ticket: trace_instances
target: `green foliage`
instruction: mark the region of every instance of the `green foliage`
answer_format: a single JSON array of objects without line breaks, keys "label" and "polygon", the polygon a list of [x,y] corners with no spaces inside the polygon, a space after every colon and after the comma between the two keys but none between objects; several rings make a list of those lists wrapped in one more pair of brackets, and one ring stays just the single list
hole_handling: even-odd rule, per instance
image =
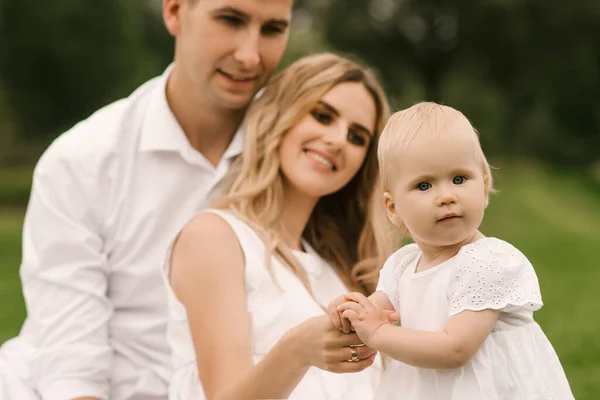
[{"label": "green foliage", "polygon": [[[358,53],[380,69],[390,91],[399,101],[401,107],[422,100],[436,101],[459,107],[481,128],[488,153],[531,156],[557,163],[586,164],[597,158],[600,144],[600,50],[596,38],[600,37],[600,9],[596,0],[576,0],[568,2],[529,0],[496,1],[478,0],[456,0],[451,2],[435,0],[373,0],[369,1],[331,0],[323,19],[325,38],[337,48]],[[490,132],[491,140],[486,139],[485,132]]]},{"label": "green foliage", "polygon": [[[25,1],[5,1],[0,3],[0,80],[6,90],[6,96],[13,109],[17,132],[25,139],[53,137],[104,104],[125,95],[144,80],[160,71],[170,56],[165,45],[159,50],[155,49],[156,27],[159,15],[148,8],[148,1],[136,0],[105,0],[98,2],[84,2],[72,0],[59,0],[50,2]],[[160,37],[168,38],[166,33]]]},{"label": "green foliage", "polygon": [[[435,100],[457,107],[469,117],[481,133],[486,152],[490,155],[533,157],[556,164],[586,165],[597,160],[600,146],[600,68],[600,10],[597,0],[548,1],[534,0],[364,0],[295,0],[295,18],[288,47],[281,68],[303,54],[329,49],[352,53],[372,64],[382,75],[395,108],[402,108],[421,100]],[[145,0],[107,0],[88,4],[72,0],[41,1],[0,1],[0,164],[28,159],[11,152],[19,141],[28,144],[22,151],[38,156],[40,146],[105,104],[127,95],[142,82],[160,73],[172,59],[173,41],[163,25],[158,3]]]},{"label": "green foliage", "polygon": [[30,194],[33,170],[33,167],[22,167],[20,168],[4,169],[0,170],[0,206],[24,206],[27,204]]}]

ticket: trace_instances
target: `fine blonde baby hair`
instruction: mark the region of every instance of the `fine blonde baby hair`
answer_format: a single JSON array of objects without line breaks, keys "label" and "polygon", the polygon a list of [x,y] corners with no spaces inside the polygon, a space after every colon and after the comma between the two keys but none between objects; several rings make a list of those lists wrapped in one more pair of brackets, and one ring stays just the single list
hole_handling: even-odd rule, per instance
[{"label": "fine blonde baby hair", "polygon": [[425,134],[440,135],[450,131],[449,128],[458,124],[471,132],[476,143],[477,156],[480,161],[487,194],[493,193],[493,179],[490,166],[480,144],[478,133],[463,113],[451,107],[431,102],[420,102],[406,109],[394,113],[388,120],[379,139],[378,150],[378,156],[381,182],[384,190],[389,190],[396,165],[395,161],[402,157],[407,147],[416,136]]}]

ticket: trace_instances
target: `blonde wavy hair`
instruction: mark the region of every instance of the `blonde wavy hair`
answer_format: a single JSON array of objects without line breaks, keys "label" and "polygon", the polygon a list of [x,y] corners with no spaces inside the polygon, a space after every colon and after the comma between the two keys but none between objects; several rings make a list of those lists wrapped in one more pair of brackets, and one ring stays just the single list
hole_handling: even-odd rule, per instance
[{"label": "blonde wavy hair", "polygon": [[274,76],[250,107],[244,125],[245,143],[242,157],[237,158],[222,185],[223,195],[214,206],[231,211],[254,228],[265,242],[267,267],[271,273],[270,256],[275,255],[297,275],[308,291],[312,293],[306,273],[290,249],[283,244],[279,233],[283,202],[283,182],[280,167],[279,149],[282,139],[289,130],[312,110],[326,93],[336,85],[346,82],[360,82],[372,97],[376,107],[375,130],[363,164],[353,179],[342,189],[319,199],[303,232],[303,239],[324,259],[331,265],[349,289],[368,294],[375,290],[381,265],[399,243],[384,212],[378,175],[378,165],[376,153],[379,136],[389,115],[389,106],[383,89],[373,72],[348,58],[329,53],[323,53],[302,58]]}]

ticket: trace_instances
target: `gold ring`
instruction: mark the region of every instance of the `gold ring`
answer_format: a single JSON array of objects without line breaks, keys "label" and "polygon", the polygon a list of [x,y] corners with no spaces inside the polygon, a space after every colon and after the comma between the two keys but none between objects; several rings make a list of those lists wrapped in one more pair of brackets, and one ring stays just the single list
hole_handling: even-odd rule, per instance
[{"label": "gold ring", "polygon": [[358,354],[356,348],[357,347],[350,347],[351,353],[351,358],[347,361],[352,362],[357,362],[361,360],[358,358]]}]

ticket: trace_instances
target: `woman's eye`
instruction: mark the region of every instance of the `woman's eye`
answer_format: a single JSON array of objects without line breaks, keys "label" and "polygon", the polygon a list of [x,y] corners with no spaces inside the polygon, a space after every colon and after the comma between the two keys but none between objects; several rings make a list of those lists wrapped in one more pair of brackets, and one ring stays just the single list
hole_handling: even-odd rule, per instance
[{"label": "woman's eye", "polygon": [[359,146],[365,146],[367,142],[363,136],[352,131],[351,130],[348,134],[348,141],[352,144]]},{"label": "woman's eye", "polygon": [[317,111],[313,111],[312,114],[313,117],[319,122],[323,124],[327,124],[331,122],[332,120],[332,116],[326,113]]}]

